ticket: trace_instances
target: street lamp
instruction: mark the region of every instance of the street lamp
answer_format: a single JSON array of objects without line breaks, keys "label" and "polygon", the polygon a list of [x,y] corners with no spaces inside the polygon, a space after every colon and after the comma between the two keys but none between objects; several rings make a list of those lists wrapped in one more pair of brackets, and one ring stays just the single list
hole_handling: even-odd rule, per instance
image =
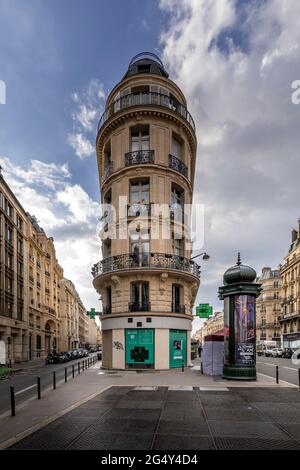
[{"label": "street lamp", "polygon": [[192,260],[198,257],[202,256],[202,258],[205,262],[206,261],[210,259],[210,257],[206,252],[202,252],[202,253],[196,255],[191,258],[191,260]]}]

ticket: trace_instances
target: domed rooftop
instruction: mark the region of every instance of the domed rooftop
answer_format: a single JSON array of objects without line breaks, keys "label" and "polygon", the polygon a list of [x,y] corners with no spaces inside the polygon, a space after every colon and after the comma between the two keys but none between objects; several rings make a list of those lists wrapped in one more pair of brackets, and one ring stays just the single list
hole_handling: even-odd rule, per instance
[{"label": "domed rooftop", "polygon": [[162,76],[166,78],[169,76],[165,69],[163,64],[159,57],[155,54],[150,52],[142,52],[133,57],[129,64],[128,70],[122,79],[135,75],[142,73],[148,73]]},{"label": "domed rooftop", "polygon": [[223,279],[224,285],[232,284],[242,282],[251,283],[255,280],[257,276],[256,271],[252,268],[241,263],[240,253],[238,253],[238,256],[236,265],[228,269],[224,274]]}]

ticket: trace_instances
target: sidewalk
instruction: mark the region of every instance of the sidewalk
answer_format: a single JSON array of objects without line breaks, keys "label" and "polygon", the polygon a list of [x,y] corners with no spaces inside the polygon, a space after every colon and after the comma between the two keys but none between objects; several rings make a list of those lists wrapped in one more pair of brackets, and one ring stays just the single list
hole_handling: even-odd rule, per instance
[{"label": "sidewalk", "polygon": [[[50,430],[59,425],[62,430],[65,422],[69,423],[65,435],[81,434],[86,427],[90,426],[95,419],[102,421],[102,415],[110,414],[117,402],[109,398],[105,401],[105,395],[98,395],[103,392],[110,394],[109,388],[113,385],[113,390],[121,390],[112,394],[120,399],[120,394],[129,393],[134,387],[160,387],[152,401],[149,397],[139,404],[135,403],[134,408],[140,407],[140,420],[142,415],[157,416],[149,411],[154,406],[158,396],[164,395],[164,400],[158,400],[161,407],[165,407],[172,394],[172,390],[168,391],[169,386],[180,386],[175,395],[180,393],[180,403],[177,403],[177,408],[186,407],[188,403],[193,402],[190,394],[197,397],[197,408],[202,406],[200,396],[208,394],[217,403],[213,405],[215,409],[221,393],[226,395],[225,401],[228,405],[227,412],[240,399],[242,390],[249,401],[259,402],[263,396],[263,401],[274,407],[274,403],[286,405],[292,416],[298,416],[296,410],[300,411],[300,394],[296,387],[283,383],[276,385],[274,379],[258,374],[257,382],[232,382],[201,375],[198,366],[188,369],[183,372],[179,369],[159,372],[151,371],[106,371],[100,369],[100,362],[67,383],[59,385],[55,391],[50,391],[39,400],[32,400],[23,407],[17,408],[15,417],[7,417],[0,421],[0,448],[6,448],[47,425],[44,433],[49,434],[47,430],[49,424]],[[46,445],[64,445],[66,438],[62,439],[60,444],[55,444],[48,436]],[[36,441],[36,436],[43,435],[44,430],[32,435]],[[72,416],[78,417],[72,422]],[[51,423],[58,418],[57,423]],[[69,433],[69,427],[74,430]],[[188,421],[185,425],[189,429]],[[247,408],[245,403],[242,408]]]}]

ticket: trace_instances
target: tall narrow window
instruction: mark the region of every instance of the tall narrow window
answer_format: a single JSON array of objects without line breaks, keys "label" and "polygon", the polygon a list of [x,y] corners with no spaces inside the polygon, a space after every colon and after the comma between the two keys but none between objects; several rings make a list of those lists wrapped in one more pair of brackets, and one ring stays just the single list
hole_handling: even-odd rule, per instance
[{"label": "tall narrow window", "polygon": [[181,141],[173,134],[172,137],[172,147],[171,151],[172,155],[176,157],[181,160],[183,157],[183,145]]},{"label": "tall narrow window", "polygon": [[149,126],[140,126],[132,128],[131,129],[131,143],[130,148],[131,146],[131,152],[136,152],[145,150],[146,151],[150,149],[150,147]]},{"label": "tall narrow window", "polygon": [[178,284],[173,284],[172,287],[172,312],[180,313],[182,309],[181,302],[181,286],[177,285]]},{"label": "tall narrow window", "polygon": [[131,296],[130,311],[149,311],[150,309],[149,296],[149,284],[144,282],[135,282],[131,284]]},{"label": "tall narrow window", "polygon": [[149,180],[147,179],[148,180],[135,181],[131,181],[130,186],[130,203],[147,204],[149,203],[149,195],[150,189]]},{"label": "tall narrow window", "polygon": [[141,230],[140,232],[130,233],[130,247],[131,261],[132,267],[144,267],[149,265],[150,238],[150,234],[148,229],[146,230]]}]

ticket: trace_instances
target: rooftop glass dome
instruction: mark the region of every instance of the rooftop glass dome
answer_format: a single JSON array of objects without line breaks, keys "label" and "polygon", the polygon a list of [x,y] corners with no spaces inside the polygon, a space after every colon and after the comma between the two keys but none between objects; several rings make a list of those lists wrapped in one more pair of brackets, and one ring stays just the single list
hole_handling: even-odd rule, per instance
[{"label": "rooftop glass dome", "polygon": [[155,54],[150,52],[141,52],[132,58],[128,66],[128,70],[123,78],[124,79],[130,76],[136,75],[142,73],[148,73],[162,76],[168,78],[169,75],[165,69],[163,64],[159,57]]}]

